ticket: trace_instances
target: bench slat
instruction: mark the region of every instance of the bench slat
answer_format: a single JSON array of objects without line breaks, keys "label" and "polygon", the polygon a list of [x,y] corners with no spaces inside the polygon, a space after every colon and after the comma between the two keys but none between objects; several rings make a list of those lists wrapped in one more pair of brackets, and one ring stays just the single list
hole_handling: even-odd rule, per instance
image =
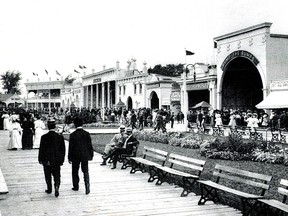
[{"label": "bench slat", "polygon": [[239,169],[225,166],[217,164],[216,163],[215,169],[223,170],[224,171],[237,174],[239,175],[246,176],[252,178],[259,179],[261,180],[270,182],[272,178],[272,176],[270,176],[263,174],[256,173]]},{"label": "bench slat", "polygon": [[206,180],[198,180],[199,183],[207,185],[211,187],[216,188],[220,190],[228,192],[245,198],[252,199],[260,199],[264,197],[262,196],[256,195],[247,193],[230,188],[209,180],[205,181]]},{"label": "bench slat", "polygon": [[145,146],[144,146],[143,150],[143,154],[146,154],[148,152],[154,152],[161,155],[168,155],[168,152],[158,149],[152,148]]},{"label": "bench slat", "polygon": [[273,207],[281,210],[287,213],[288,211],[288,205],[277,200],[271,199],[260,199],[257,201],[259,201]]},{"label": "bench slat", "polygon": [[226,175],[228,174],[220,173],[219,171],[215,171],[214,170],[213,175],[224,178],[234,181],[235,181],[247,184],[252,186],[257,187],[264,189],[269,189],[269,185],[259,182],[256,182],[248,179],[244,179],[236,176]]},{"label": "bench slat", "polygon": [[285,179],[281,179],[280,182],[280,184],[288,187],[288,180]]},{"label": "bench slat", "polygon": [[288,190],[281,187],[278,187],[278,193],[279,193],[285,196],[288,196]]},{"label": "bench slat", "polygon": [[147,151],[145,155],[153,158],[158,159],[162,161],[165,161],[166,160],[166,156],[159,155],[152,153],[148,152]]},{"label": "bench slat", "polygon": [[196,170],[202,171],[203,169],[203,167],[191,164],[176,160],[172,159],[168,159],[168,161],[174,164],[178,164],[178,165],[182,166]]},{"label": "bench slat", "polygon": [[156,162],[151,161],[141,158],[133,158],[135,157],[131,158],[133,160],[139,163],[140,163],[150,166],[157,166],[157,167],[162,165],[156,163]]},{"label": "bench slat", "polygon": [[180,176],[187,177],[191,177],[197,179],[199,179],[199,176],[190,174],[185,172],[179,171],[172,168],[166,167],[164,166],[160,167],[162,166],[157,166],[157,168],[169,173]]},{"label": "bench slat", "polygon": [[184,156],[172,153],[169,155],[169,158],[173,158],[181,160],[186,161],[197,164],[203,165],[207,162],[206,161],[197,159],[191,158]]}]

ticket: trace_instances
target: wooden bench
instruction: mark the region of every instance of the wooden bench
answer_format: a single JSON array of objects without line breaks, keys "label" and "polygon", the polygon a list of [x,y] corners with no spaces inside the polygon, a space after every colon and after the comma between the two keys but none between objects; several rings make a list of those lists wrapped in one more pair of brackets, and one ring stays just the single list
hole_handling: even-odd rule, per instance
[{"label": "wooden bench", "polygon": [[148,167],[150,176],[148,180],[148,182],[152,182],[159,177],[157,175],[157,170],[156,166],[160,166],[158,165],[164,166],[165,163],[168,155],[168,152],[162,150],[144,146],[143,151],[143,157],[131,157],[131,163],[132,169],[131,167],[130,173],[132,174],[138,171],[144,172],[146,169],[146,167]]},{"label": "wooden bench", "polygon": [[8,193],[9,191],[8,192],[8,187],[7,186],[3,175],[1,169],[0,170],[0,195],[4,195]]},{"label": "wooden bench", "polygon": [[[201,197],[197,205],[204,205],[206,201],[211,200],[215,202],[219,202],[220,200],[217,192],[220,190],[240,197],[242,206],[243,215],[248,215],[252,211],[256,204],[258,199],[264,198],[264,194],[269,187],[269,183],[273,177],[271,176],[265,175],[239,169],[216,164],[213,174],[213,176],[216,176],[217,178],[216,182],[208,180],[197,180],[200,184],[201,192]],[[238,183],[242,184],[242,186],[246,188],[250,186],[254,189],[259,189],[259,195],[254,193],[250,193],[244,192],[224,185],[229,181],[232,183]],[[220,180],[226,180],[220,183]]]},{"label": "wooden bench", "polygon": [[182,177],[182,182],[183,190],[181,194],[181,197],[186,196],[192,191],[191,189],[196,181],[197,180],[198,180],[200,175],[203,170],[203,167],[206,162],[207,161],[187,157],[172,153],[168,155],[168,157],[167,162],[171,164],[168,166],[166,162],[164,166],[157,165],[156,168],[159,170],[157,171],[158,179],[155,185],[161,185],[165,180],[168,175],[174,175]]},{"label": "wooden bench", "polygon": [[284,179],[281,179],[280,182],[280,187],[278,187],[278,193],[284,196],[282,202],[279,201],[274,199],[261,199],[257,200],[261,203],[261,211],[261,215],[271,215],[273,214],[270,207],[274,208],[278,211],[282,211],[283,212],[288,213],[288,205],[285,203],[287,199],[288,191],[288,180]]}]

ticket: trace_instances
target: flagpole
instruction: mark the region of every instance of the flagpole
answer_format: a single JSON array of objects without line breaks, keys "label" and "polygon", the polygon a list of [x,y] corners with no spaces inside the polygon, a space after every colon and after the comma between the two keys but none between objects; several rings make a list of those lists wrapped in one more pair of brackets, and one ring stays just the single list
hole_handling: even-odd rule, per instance
[{"label": "flagpole", "polygon": [[187,101],[188,103],[187,87],[187,82],[186,75],[187,77],[186,68],[186,48],[185,50],[185,62],[183,74],[183,107],[182,111],[183,109],[184,119],[184,127],[186,132],[187,130],[187,125],[188,123],[187,118],[188,108]]}]

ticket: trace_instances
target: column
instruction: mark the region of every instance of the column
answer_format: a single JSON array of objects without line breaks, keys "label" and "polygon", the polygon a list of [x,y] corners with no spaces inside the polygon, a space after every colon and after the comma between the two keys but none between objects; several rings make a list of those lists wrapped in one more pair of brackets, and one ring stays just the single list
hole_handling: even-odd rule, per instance
[{"label": "column", "polygon": [[99,84],[96,84],[96,107],[99,108]]},{"label": "column", "polygon": [[91,92],[90,99],[91,99],[90,108],[91,110],[93,107],[93,85],[91,85],[90,88],[91,88]]},{"label": "column", "polygon": [[111,97],[110,93],[111,95],[110,88],[110,83],[108,80],[107,85],[107,107],[109,107],[110,109],[111,105],[111,101],[109,100],[111,100],[110,95]]},{"label": "column", "polygon": [[88,86],[85,87],[86,90],[84,95],[85,97],[85,102],[86,100],[85,104],[85,107],[88,108]]},{"label": "column", "polygon": [[147,109],[147,104],[146,89],[146,83],[142,83],[142,92],[143,98],[142,96],[143,100],[143,107],[146,107]]},{"label": "column", "polygon": [[48,101],[48,105],[49,115],[51,112],[51,94],[49,89],[48,94],[49,101],[48,99],[49,103]]},{"label": "column", "polygon": [[101,99],[101,113],[103,121],[104,119],[104,113],[105,101],[105,97],[104,99],[105,95],[104,93],[105,89],[105,83],[101,83],[102,90]]}]

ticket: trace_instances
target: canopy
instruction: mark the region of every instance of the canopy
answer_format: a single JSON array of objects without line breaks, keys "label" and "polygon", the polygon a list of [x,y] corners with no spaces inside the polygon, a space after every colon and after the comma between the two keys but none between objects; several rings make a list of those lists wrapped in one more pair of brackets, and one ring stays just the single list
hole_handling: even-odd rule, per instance
[{"label": "canopy", "polygon": [[122,108],[123,106],[123,108],[127,106],[121,101],[121,98],[119,101],[115,106],[117,108]]},{"label": "canopy", "polygon": [[210,104],[204,101],[201,102],[192,107],[193,108],[209,108],[212,106]]},{"label": "canopy", "polygon": [[260,109],[277,109],[288,108],[288,99],[287,94],[288,96],[288,90],[286,91],[272,91],[263,101],[256,105],[257,108]]}]

